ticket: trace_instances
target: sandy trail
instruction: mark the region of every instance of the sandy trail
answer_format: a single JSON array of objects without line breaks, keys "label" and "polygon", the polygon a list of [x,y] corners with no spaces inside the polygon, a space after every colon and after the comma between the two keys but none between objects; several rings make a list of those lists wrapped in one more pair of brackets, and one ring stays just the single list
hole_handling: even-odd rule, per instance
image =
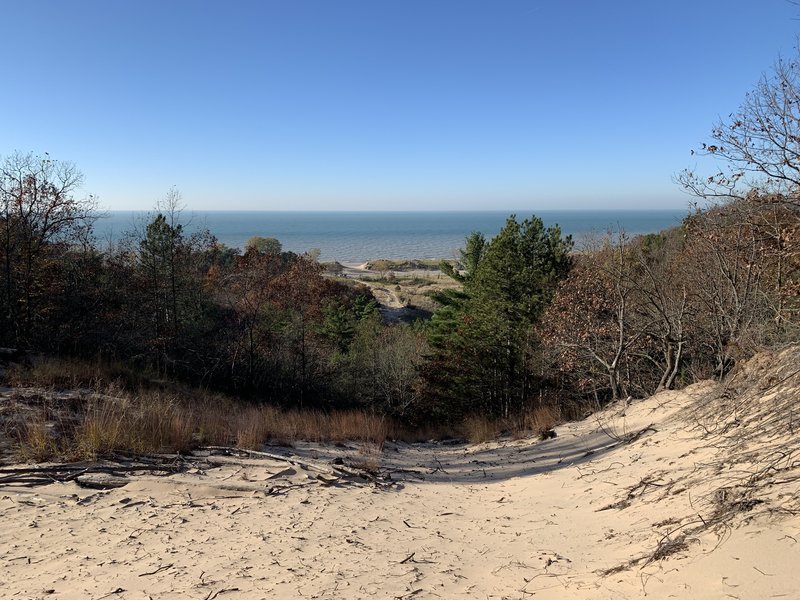
[{"label": "sandy trail", "polygon": [[[368,287],[379,304],[379,310],[385,322],[394,323],[412,319],[416,314],[416,310],[408,307],[391,288],[391,286],[383,281],[377,281],[388,274],[369,270],[367,267],[368,263],[359,264],[355,263],[344,263],[341,275],[357,280]],[[389,272],[401,277],[429,276],[431,271],[419,271]]]},{"label": "sandy trail", "polygon": [[[558,427],[558,438],[545,441],[522,440],[478,445],[386,445],[381,466],[396,482],[389,488],[339,482],[327,486],[301,468],[272,460],[236,460],[212,469],[163,477],[141,476],[119,489],[93,492],[66,482],[28,489],[0,485],[0,597],[5,598],[363,598],[708,598],[794,598],[800,588],[800,445],[794,430],[769,438],[747,438],[750,425],[738,406],[735,428],[717,417],[718,432],[710,436],[707,418],[711,403],[727,402],[719,385],[703,382],[680,392],[666,392],[628,406],[621,404],[583,422]],[[293,452],[321,460],[364,460],[357,445],[346,447],[300,445]],[[775,388],[762,398],[764,410],[775,405],[775,393],[796,394],[797,388]]]}]

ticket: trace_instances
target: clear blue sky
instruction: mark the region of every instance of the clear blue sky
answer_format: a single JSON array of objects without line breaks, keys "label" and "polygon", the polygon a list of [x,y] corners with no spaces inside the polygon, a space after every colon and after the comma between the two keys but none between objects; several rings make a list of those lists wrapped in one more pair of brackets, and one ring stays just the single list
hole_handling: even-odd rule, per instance
[{"label": "clear blue sky", "polygon": [[0,154],[28,150],[75,162],[86,176],[85,192],[97,193],[106,209],[148,209],[175,184],[190,209],[509,209],[683,207],[689,199],[670,180],[676,172],[695,163],[688,151],[704,141],[717,118],[732,112],[779,55],[792,55],[800,25],[800,8],[784,0],[527,0],[362,0],[203,1],[197,0],[1,0],[3,84],[0,96]]}]

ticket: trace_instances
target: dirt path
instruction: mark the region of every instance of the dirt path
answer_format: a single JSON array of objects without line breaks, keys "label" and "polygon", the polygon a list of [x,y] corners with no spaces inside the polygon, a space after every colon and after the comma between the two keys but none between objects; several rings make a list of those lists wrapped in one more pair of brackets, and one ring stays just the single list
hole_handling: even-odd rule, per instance
[{"label": "dirt path", "polygon": [[[391,286],[381,280],[389,274],[368,270],[366,264],[345,263],[341,274],[346,277],[354,279],[369,287],[379,305],[379,310],[385,322],[390,323],[395,323],[412,320],[420,316],[420,311],[412,307],[408,307],[398,296]],[[420,276],[425,273],[430,276],[430,271],[414,271],[410,272],[390,272],[396,277],[409,277]]]}]

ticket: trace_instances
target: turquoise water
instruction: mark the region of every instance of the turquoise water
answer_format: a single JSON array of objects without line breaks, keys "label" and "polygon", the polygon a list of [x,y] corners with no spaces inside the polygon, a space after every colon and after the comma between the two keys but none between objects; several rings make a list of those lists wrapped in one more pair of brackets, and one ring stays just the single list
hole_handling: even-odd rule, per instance
[{"label": "turquoise water", "polygon": [[[463,246],[464,238],[473,231],[480,231],[489,238],[497,234],[510,214],[506,211],[443,212],[277,212],[255,211],[184,211],[181,219],[189,230],[207,227],[221,242],[229,246],[242,248],[251,236],[274,237],[281,241],[285,250],[302,253],[318,247],[321,251],[320,259],[325,261],[358,262],[379,258],[451,258]],[[679,224],[686,210],[571,210],[557,211],[549,210],[535,213],[548,225],[559,224],[565,234],[571,234],[578,241],[588,234],[620,229],[631,235],[655,232]],[[98,239],[117,239],[126,232],[142,224],[147,217],[147,212],[115,211],[98,221],[94,230]],[[517,216],[520,221],[531,214],[519,212]]]}]

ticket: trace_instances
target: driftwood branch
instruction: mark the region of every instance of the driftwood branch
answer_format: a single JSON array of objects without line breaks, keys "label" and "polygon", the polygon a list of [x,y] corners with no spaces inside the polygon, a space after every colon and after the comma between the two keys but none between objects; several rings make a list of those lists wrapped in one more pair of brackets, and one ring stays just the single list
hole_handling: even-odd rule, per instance
[{"label": "driftwood branch", "polygon": [[[0,468],[0,485],[7,484],[30,487],[58,482],[74,481],[87,487],[116,487],[124,483],[124,473],[146,472],[157,474],[171,474],[183,472],[192,465],[218,466],[211,457],[186,455],[144,455],[118,458],[119,462],[107,462],[97,463],[85,462],[56,465]],[[342,481],[369,482],[382,488],[392,484],[390,479],[352,466],[328,463],[296,456],[222,446],[208,446],[197,449],[228,457],[233,461],[244,456],[278,461],[316,473],[315,479],[326,486]],[[121,481],[95,484],[90,475],[105,474],[111,477],[118,476]],[[279,494],[280,485],[273,489]],[[234,485],[222,489],[233,489]],[[237,489],[233,491],[254,491]]]},{"label": "driftwood branch", "polygon": [[[221,452],[227,455],[242,455],[266,458],[287,463],[308,470],[334,477],[346,477],[366,480],[379,485],[387,485],[383,479],[367,471],[344,465],[336,465],[299,457],[294,455],[288,456],[269,452],[250,450],[221,446],[207,446],[199,449],[215,452]],[[324,479],[318,478],[324,483],[333,483]]]},{"label": "driftwood branch", "polygon": [[166,464],[128,464],[124,465],[112,464],[95,464],[79,463],[77,464],[53,465],[34,467],[8,468],[0,468],[0,484],[13,484],[28,487],[39,485],[45,485],[56,482],[80,481],[81,477],[94,474],[103,474],[111,476],[123,473],[147,471],[153,473],[161,472],[170,474],[182,471],[186,467],[182,465]]}]

